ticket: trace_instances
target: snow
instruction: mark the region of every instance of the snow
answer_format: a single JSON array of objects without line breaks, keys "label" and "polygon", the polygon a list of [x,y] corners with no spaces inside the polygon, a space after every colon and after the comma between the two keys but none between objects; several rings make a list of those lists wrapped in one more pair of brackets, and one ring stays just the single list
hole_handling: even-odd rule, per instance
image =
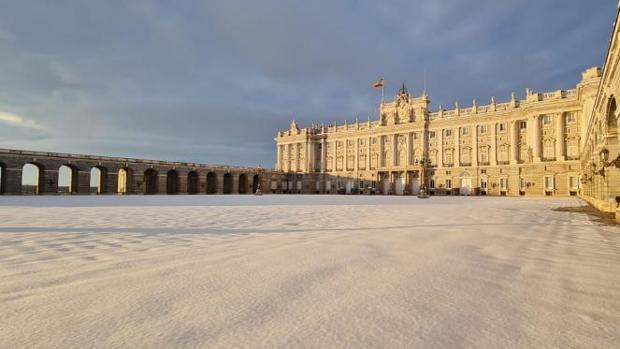
[{"label": "snow", "polygon": [[0,348],[47,347],[77,348],[144,347],[154,348],[187,347],[368,347],[617,348],[620,340],[620,227],[601,224],[597,218],[580,212],[583,202],[577,199],[446,197],[422,200],[412,197],[253,195],[244,196],[0,197]]}]

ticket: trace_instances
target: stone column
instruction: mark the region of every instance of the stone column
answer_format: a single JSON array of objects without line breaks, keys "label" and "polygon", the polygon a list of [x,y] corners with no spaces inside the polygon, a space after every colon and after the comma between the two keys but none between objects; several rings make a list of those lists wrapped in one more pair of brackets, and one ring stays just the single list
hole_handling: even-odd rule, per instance
[{"label": "stone column", "polygon": [[564,133],[563,114],[559,112],[556,116],[555,124],[556,128],[555,134],[556,142],[555,156],[557,161],[561,161],[565,160],[564,139]]},{"label": "stone column", "polygon": [[322,139],[321,140],[321,161],[320,163],[321,173],[324,173],[326,168],[326,142],[324,138]]},{"label": "stone column", "polygon": [[282,170],[281,157],[281,150],[282,146],[279,144],[277,144],[277,155],[276,166],[276,170],[278,171]]},{"label": "stone column", "polygon": [[471,163],[472,167],[477,167],[478,165],[478,127],[477,125],[471,128],[472,136],[472,146]]},{"label": "stone column", "polygon": [[344,152],[343,163],[343,170],[344,172],[348,171],[348,150],[349,144],[348,146],[349,140],[350,139],[345,138],[344,141],[344,147],[343,154]]},{"label": "stone column", "polygon": [[490,147],[489,160],[490,166],[495,166],[497,165],[496,146],[497,142],[496,137],[497,129],[497,125],[498,124],[494,123],[490,125],[489,124],[490,132],[491,132]]},{"label": "stone column", "polygon": [[354,150],[355,148],[354,164],[354,168],[355,172],[358,172],[359,170],[359,139],[357,138],[355,138],[355,145]]},{"label": "stone column", "polygon": [[437,167],[442,169],[443,165],[443,129],[439,129],[441,130],[435,131],[437,140],[438,153],[437,158]]},{"label": "stone column", "polygon": [[332,172],[336,172],[337,170],[337,158],[338,158],[337,154],[338,150],[337,145],[337,141],[333,141],[335,142],[332,142],[333,153],[332,162]]},{"label": "stone column", "polygon": [[527,129],[533,154],[533,158],[534,162],[540,162],[541,159],[540,156],[541,141],[540,136],[540,126],[539,119],[538,115],[533,115],[528,118],[528,129]]},{"label": "stone column", "polygon": [[304,166],[304,170],[306,173],[313,172],[312,170],[311,172],[311,167],[313,164],[313,160],[311,156],[312,152],[311,151],[313,147],[312,146],[312,142],[308,141],[306,141],[306,150]]},{"label": "stone column", "polygon": [[454,139],[455,148],[455,152],[453,162],[454,160],[454,167],[460,167],[460,150],[461,146],[460,141],[460,135],[461,129],[462,128],[458,127],[453,131],[456,131],[455,140]]},{"label": "stone column", "polygon": [[38,189],[40,194],[48,193],[49,194],[58,194],[58,169],[52,169],[50,170],[39,171],[39,187]]},{"label": "stone column", "polygon": [[396,134],[392,136],[393,141],[392,142],[392,155],[391,164],[390,164],[393,168],[398,162],[397,158],[398,156],[398,139],[399,135],[397,134]]},{"label": "stone column", "polygon": [[509,129],[510,145],[510,159],[509,157],[510,164],[517,164],[518,154],[517,150],[518,148],[518,140],[517,142],[518,133],[516,129],[516,121],[512,121],[508,122]]},{"label": "stone column", "polygon": [[372,137],[368,137],[367,149],[366,164],[366,171],[370,171],[371,163],[371,143]]},{"label": "stone column", "polygon": [[378,167],[384,167],[383,164],[385,163],[384,154],[384,136],[380,136],[378,137],[379,145],[379,162]]},{"label": "stone column", "polygon": [[412,133],[410,132],[406,134],[406,162],[405,166],[406,168],[411,164],[412,146]]}]

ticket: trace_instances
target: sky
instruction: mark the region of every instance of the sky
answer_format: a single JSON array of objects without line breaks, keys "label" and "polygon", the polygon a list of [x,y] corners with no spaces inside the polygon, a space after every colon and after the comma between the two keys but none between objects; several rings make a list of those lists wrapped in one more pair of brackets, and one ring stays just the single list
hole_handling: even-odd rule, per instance
[{"label": "sky", "polygon": [[476,98],[481,105],[489,102],[492,95],[499,101],[508,100],[512,91],[522,98],[527,87],[539,91],[575,88],[585,68],[603,65],[617,7],[617,0],[580,1],[576,0],[385,0],[298,1],[203,0],[165,1],[141,0],[71,1],[0,0],[0,147],[221,164],[274,167],[276,131],[287,129],[293,118],[303,127],[311,124],[376,119],[380,92],[371,88],[372,81],[384,76],[386,97],[392,98],[403,81],[415,95],[422,93],[425,69],[432,110],[459,102],[465,108]]}]

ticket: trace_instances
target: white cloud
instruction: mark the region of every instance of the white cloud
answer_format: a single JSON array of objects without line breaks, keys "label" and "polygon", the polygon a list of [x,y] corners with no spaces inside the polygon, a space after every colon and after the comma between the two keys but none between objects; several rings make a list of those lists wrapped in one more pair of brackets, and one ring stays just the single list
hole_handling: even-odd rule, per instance
[{"label": "white cloud", "polygon": [[7,124],[11,126],[30,129],[37,130],[44,130],[44,127],[33,120],[27,119],[21,116],[14,114],[0,111],[0,123]]}]

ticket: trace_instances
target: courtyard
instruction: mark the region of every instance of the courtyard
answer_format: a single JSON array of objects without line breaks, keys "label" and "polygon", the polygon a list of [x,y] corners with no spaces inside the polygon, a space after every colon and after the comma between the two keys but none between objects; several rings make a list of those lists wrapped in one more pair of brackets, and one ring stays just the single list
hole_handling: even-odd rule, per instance
[{"label": "courtyard", "polygon": [[0,206],[0,348],[44,347],[222,347],[500,347],[615,348],[620,341],[620,228],[597,216],[591,215],[584,202],[576,198],[434,197],[425,201],[412,197],[358,196],[302,196],[287,195],[243,196],[93,196],[1,197]]}]

